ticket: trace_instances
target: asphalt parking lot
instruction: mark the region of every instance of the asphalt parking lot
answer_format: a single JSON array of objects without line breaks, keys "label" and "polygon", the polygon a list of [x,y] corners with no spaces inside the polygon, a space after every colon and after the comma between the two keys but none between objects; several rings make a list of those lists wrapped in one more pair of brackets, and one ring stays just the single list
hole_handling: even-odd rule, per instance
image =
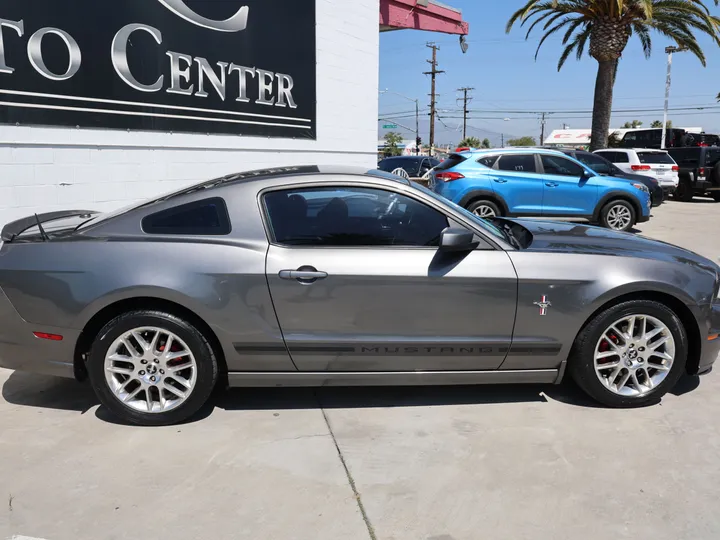
[{"label": "asphalt parking lot", "polygon": [[[464,540],[493,539],[720,539],[718,488],[720,481],[720,373],[685,379],[659,405],[639,410],[607,410],[594,406],[571,385],[437,388],[370,388],[306,390],[231,390],[189,424],[164,428],[142,428],[118,425],[99,407],[89,387],[70,381],[0,370],[0,539],[29,537],[48,540],[103,539],[303,539]],[[654,219],[637,227],[642,234],[690,248],[716,261],[720,254],[720,204],[698,199],[691,203],[670,202],[654,210]]]}]

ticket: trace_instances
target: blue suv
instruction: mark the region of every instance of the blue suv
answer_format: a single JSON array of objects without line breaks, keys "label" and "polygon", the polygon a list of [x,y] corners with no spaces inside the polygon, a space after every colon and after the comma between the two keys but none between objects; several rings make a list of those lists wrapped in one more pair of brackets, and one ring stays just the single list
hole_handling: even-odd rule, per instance
[{"label": "blue suv", "polygon": [[558,151],[528,148],[467,151],[453,154],[431,172],[430,187],[437,193],[481,217],[506,216],[510,217],[530,216],[582,218],[617,231],[628,231],[635,223],[649,221],[651,204],[649,190],[643,183],[597,174],[583,164]]}]

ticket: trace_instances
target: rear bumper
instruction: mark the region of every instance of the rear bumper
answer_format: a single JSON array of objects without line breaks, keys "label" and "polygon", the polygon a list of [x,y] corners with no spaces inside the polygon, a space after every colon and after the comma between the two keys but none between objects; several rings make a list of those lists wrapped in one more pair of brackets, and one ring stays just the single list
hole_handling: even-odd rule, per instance
[{"label": "rear bumper", "polygon": [[[75,378],[73,357],[75,345],[79,336],[79,331],[71,329],[32,325],[23,320],[0,289],[0,367],[10,369],[68,378]],[[34,331],[62,335],[63,341],[52,341],[35,337]]]},{"label": "rear bumper", "polygon": [[701,356],[699,360],[698,373],[707,372],[713,365],[720,353],[720,337],[711,340],[707,338],[720,334],[720,302],[712,305],[710,316],[710,327],[707,336],[702,336],[703,341],[701,352]]}]

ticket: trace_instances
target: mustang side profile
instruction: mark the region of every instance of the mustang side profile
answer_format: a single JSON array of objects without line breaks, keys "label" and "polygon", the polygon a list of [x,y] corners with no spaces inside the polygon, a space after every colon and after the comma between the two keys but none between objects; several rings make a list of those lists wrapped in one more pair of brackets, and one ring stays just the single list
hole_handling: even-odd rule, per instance
[{"label": "mustang side profile", "polygon": [[207,401],[216,385],[245,386],[399,385],[502,383],[559,383],[568,372],[591,397],[612,408],[651,404],[672,388],[682,374],[708,372],[720,351],[720,266],[687,250],[641,237],[580,224],[496,218],[488,222],[419,185],[379,171],[302,166],[235,174],[206,182],[106,215],[82,210],[35,215],[5,225],[0,250],[0,367],[89,380],[103,405],[126,422],[148,425],[172,424],[189,418]]}]

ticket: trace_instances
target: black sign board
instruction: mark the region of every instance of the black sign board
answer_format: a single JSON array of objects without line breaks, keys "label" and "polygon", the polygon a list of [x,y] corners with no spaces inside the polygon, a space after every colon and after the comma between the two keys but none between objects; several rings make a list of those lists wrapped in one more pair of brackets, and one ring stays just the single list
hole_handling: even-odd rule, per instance
[{"label": "black sign board", "polygon": [[0,0],[0,123],[187,132],[315,139],[316,135],[316,71],[315,0]]}]

